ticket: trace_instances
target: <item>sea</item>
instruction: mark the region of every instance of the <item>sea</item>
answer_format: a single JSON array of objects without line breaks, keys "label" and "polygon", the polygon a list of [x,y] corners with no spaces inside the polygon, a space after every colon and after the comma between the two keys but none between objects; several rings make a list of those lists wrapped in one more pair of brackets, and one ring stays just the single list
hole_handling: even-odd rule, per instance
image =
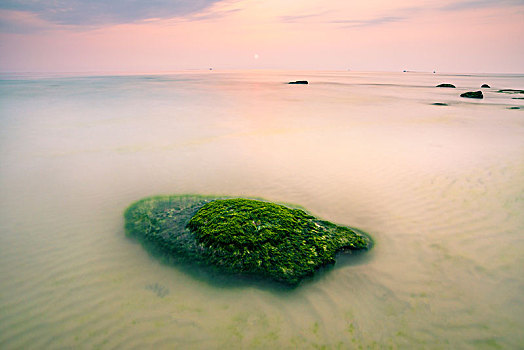
[{"label": "sea", "polygon": [[[524,89],[524,75],[401,72],[306,71],[191,71],[130,74],[26,73],[0,74],[0,349],[519,349],[524,345],[524,94],[497,92],[502,89]],[[375,240],[372,250],[358,254],[342,254],[336,263],[291,289],[268,282],[199,274],[159,258],[125,235],[123,213],[130,204],[144,197],[162,194],[194,194],[257,198],[300,206],[317,217],[364,230]],[[484,99],[462,98],[461,92],[483,90]],[[453,83],[457,88],[436,88],[439,83]],[[297,79],[310,81],[307,85],[286,84]]]}]

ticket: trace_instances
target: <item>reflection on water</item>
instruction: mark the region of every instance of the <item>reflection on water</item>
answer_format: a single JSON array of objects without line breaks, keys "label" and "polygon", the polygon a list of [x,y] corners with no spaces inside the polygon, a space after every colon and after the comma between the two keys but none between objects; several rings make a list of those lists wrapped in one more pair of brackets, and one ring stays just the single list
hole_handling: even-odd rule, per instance
[{"label": "reflection on water", "polygon": [[[469,348],[516,348],[523,344],[524,246],[524,122],[522,110],[507,109],[524,103],[496,90],[524,87],[524,76],[461,76],[430,74],[391,74],[343,72],[214,72],[141,76],[55,77],[5,77],[0,84],[0,287],[0,348],[313,348],[384,347]],[[291,291],[268,287],[259,281],[213,281],[161,262],[124,235],[122,212],[132,202],[147,195],[173,193],[223,194],[265,198],[272,201],[294,203],[327,220],[361,228],[375,237],[375,248],[363,255],[339,258],[339,264]],[[479,102],[460,98],[461,92],[475,90],[486,82],[492,87]],[[308,79],[310,85],[286,85],[286,81]],[[458,89],[438,89],[433,86],[447,81]]]}]

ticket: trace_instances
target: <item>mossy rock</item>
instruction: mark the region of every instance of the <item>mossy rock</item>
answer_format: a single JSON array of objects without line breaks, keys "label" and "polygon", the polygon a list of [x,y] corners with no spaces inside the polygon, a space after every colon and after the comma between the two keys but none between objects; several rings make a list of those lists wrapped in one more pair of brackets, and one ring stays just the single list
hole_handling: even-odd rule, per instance
[{"label": "mossy rock", "polygon": [[131,205],[125,212],[125,225],[127,234],[136,238],[146,245],[151,245],[177,262],[184,262],[209,267],[227,274],[260,276],[292,286],[297,285],[303,278],[313,275],[319,268],[334,263],[337,253],[347,250],[365,250],[370,248],[372,244],[371,238],[359,230],[334,224],[311,216],[303,210],[259,200],[188,195],[176,195],[145,198]]}]

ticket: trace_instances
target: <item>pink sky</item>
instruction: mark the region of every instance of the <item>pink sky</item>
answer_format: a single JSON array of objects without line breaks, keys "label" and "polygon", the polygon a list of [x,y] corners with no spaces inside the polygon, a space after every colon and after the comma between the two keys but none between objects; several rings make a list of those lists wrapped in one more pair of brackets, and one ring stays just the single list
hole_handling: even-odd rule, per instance
[{"label": "pink sky", "polygon": [[0,72],[23,71],[41,72],[166,71],[189,69],[292,69],[399,71],[408,70],[450,72],[524,73],[524,0],[410,0],[398,1],[376,0],[355,1],[339,0],[186,0],[151,0],[139,5],[128,0],[114,0],[108,3],[101,0],[78,2],[57,2],[43,1],[3,0],[0,6]]}]

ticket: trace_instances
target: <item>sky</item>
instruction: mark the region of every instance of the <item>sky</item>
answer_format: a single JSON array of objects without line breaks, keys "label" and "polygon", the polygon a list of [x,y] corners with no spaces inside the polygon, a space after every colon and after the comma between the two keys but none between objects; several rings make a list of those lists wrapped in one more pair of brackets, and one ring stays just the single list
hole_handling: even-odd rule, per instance
[{"label": "sky", "polygon": [[194,69],[286,69],[380,71],[432,71],[456,73],[524,73],[524,0],[224,0],[0,0],[0,72],[152,72]]}]

